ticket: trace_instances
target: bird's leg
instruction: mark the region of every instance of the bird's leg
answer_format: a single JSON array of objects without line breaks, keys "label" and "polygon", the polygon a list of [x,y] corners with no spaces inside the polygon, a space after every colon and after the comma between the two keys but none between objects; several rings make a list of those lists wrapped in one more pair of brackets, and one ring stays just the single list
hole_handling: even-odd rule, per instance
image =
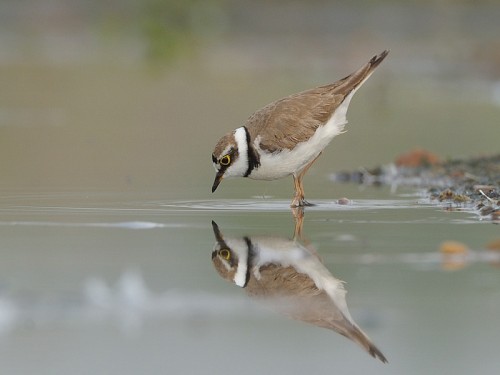
[{"label": "bird's leg", "polygon": [[302,207],[293,207],[292,210],[292,214],[295,220],[294,234],[293,239],[296,240],[302,241],[303,240],[302,233],[304,217],[304,208]]},{"label": "bird's leg", "polygon": [[295,194],[291,204],[291,208],[292,207],[314,206],[305,200],[304,195],[304,191],[303,187],[302,180],[305,174],[312,165],[318,158],[322,154],[320,153],[309,163],[303,168],[297,176],[295,174],[293,175],[295,191]]},{"label": "bird's leg", "polygon": [[[294,173],[293,177],[295,194],[290,206],[293,208],[302,207],[304,198],[303,191],[301,186],[301,182],[299,182],[298,177],[294,176],[296,175]],[[302,194],[301,192],[302,189]]]},{"label": "bird's leg", "polygon": [[305,215],[304,211],[304,207],[293,207],[292,210],[292,214],[294,218],[295,222],[293,240],[298,242],[302,244],[310,253],[316,257],[323,263],[323,261],[315,249],[307,238],[303,234],[304,217]]}]

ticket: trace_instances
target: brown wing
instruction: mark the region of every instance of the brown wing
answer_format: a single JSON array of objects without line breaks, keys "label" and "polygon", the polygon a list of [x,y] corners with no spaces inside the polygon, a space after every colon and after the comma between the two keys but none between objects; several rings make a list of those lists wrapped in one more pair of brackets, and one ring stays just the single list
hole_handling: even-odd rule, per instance
[{"label": "brown wing", "polygon": [[340,105],[344,98],[343,95],[336,94],[325,88],[318,88],[290,96],[277,101],[270,104],[253,114],[248,120],[246,125],[253,140],[259,134],[261,137],[260,148],[270,153],[292,148],[298,143],[302,142],[310,138],[315,132],[317,128],[325,124],[331,116],[335,109]]},{"label": "brown wing", "polygon": [[277,152],[283,149],[291,149],[298,143],[309,139],[315,132],[318,127],[324,125],[349,93],[360,85],[373,71],[387,55],[389,51],[385,51],[379,55],[375,56],[366,64],[350,75],[334,83],[312,89],[289,96],[271,103],[253,114],[247,121],[246,125],[253,141],[259,134],[262,139],[260,145],[261,149],[271,152]]}]

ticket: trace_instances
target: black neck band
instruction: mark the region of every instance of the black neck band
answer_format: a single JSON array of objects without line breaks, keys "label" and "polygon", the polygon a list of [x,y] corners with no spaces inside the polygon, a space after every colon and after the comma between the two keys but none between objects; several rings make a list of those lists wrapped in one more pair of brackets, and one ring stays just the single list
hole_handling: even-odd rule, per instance
[{"label": "black neck band", "polygon": [[247,177],[250,175],[254,168],[260,166],[260,162],[258,157],[252,145],[251,144],[251,140],[250,135],[248,130],[245,126],[244,129],[246,134],[247,150],[248,167],[246,172],[243,177]]},{"label": "black neck band", "polygon": [[244,287],[246,287],[250,278],[251,271],[254,255],[255,257],[255,251],[252,243],[249,237],[244,237],[245,242],[247,246],[247,265],[245,277],[245,282],[243,286]]}]

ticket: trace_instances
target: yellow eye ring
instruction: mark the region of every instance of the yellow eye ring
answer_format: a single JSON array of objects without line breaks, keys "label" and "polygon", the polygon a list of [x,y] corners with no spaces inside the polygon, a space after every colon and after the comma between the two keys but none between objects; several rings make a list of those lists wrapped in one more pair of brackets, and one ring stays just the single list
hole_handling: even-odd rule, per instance
[{"label": "yellow eye ring", "polygon": [[229,260],[231,256],[231,254],[229,250],[227,249],[223,249],[219,251],[219,255],[226,260]]},{"label": "yellow eye ring", "polygon": [[227,155],[223,156],[220,160],[220,164],[224,166],[226,166],[230,164],[231,160],[230,155]]}]

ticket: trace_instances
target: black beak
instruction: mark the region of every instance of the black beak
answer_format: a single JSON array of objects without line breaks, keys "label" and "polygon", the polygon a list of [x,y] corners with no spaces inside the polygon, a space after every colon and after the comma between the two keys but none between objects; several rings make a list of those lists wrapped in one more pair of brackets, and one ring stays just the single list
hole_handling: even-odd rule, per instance
[{"label": "black beak", "polygon": [[216,175],[215,178],[212,188],[212,193],[215,192],[215,191],[220,183],[222,181],[224,172],[223,170],[219,170]]}]

